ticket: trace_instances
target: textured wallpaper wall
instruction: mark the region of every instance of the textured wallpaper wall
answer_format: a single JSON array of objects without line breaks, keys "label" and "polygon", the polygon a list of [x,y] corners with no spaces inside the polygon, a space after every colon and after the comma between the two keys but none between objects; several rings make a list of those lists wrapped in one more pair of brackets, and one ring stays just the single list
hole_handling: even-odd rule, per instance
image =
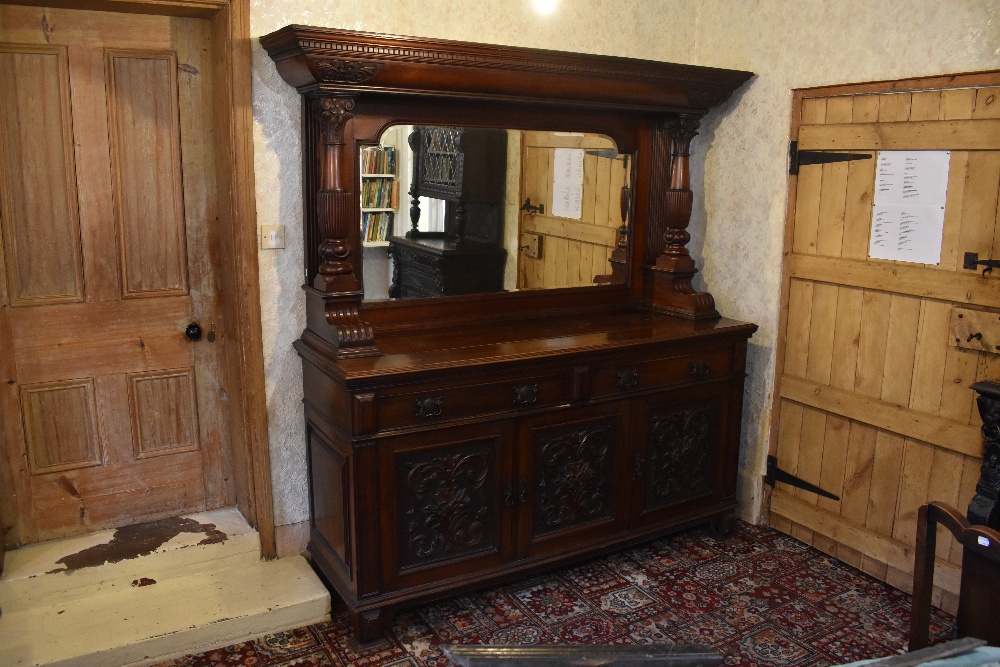
[{"label": "textured wallpaper wall", "polygon": [[[1000,68],[1000,0],[914,0],[904,3],[842,0],[562,0],[553,15],[540,16],[528,0],[398,0],[380,4],[358,0],[254,0],[251,5],[251,33],[259,37],[290,23],[614,55],[756,71],[757,76],[730,101],[707,117],[694,144],[693,187],[699,195],[691,226],[691,251],[705,271],[698,277],[702,288],[714,293],[719,311],[730,317],[756,322],[762,328],[751,341],[741,460],[743,517],[754,520],[759,502],[759,481],[771,425],[770,404],[779,298],[781,248],[787,190],[786,159],[792,88]],[[300,364],[290,345],[305,326],[302,292],[300,109],[298,95],[281,80],[266,53],[253,44],[253,90],[258,224],[287,224],[286,249],[259,252],[270,444],[277,525],[308,519]]]}]

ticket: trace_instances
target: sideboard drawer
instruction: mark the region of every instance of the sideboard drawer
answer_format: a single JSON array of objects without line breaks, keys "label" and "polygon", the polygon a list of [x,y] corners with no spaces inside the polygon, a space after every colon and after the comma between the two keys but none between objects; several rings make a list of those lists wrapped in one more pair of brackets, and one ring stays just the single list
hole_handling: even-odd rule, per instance
[{"label": "sideboard drawer", "polygon": [[400,388],[399,393],[387,391],[378,395],[376,408],[379,430],[389,430],[468,418],[564,404],[570,401],[568,376],[567,372],[530,377],[505,379],[492,382],[470,384],[428,383],[415,387]]},{"label": "sideboard drawer", "polygon": [[679,356],[656,359],[626,358],[607,364],[595,365],[591,378],[592,398],[598,398],[627,394],[633,392],[657,389],[689,382],[701,381],[726,376],[731,372],[732,352],[729,347]]}]

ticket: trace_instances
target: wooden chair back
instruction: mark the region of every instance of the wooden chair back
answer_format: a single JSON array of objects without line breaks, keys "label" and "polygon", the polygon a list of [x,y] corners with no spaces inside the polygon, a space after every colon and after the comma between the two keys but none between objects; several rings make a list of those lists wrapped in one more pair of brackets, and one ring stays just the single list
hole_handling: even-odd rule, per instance
[{"label": "wooden chair back", "polygon": [[985,640],[991,645],[1000,646],[1000,570],[1000,532],[985,526],[973,525],[956,509],[944,503],[930,502],[919,509],[909,646],[910,652],[925,647],[929,641],[929,627],[935,560],[937,529],[939,524],[948,529],[963,546],[963,558],[957,624],[959,637],[975,637]]}]

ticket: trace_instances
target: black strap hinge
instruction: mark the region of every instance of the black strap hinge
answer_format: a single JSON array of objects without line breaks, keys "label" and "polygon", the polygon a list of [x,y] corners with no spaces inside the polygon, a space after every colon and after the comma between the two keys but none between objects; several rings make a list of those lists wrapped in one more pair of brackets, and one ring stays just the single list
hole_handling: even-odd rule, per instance
[{"label": "black strap hinge", "polygon": [[764,482],[769,486],[774,487],[777,482],[781,482],[797,488],[816,493],[822,496],[836,501],[840,500],[839,496],[833,494],[798,477],[780,469],[777,464],[777,457],[768,455],[766,463],[766,472]]},{"label": "black strap hinge", "polygon": [[799,150],[796,141],[789,141],[789,175],[798,175],[800,166],[815,164],[823,164],[856,160],[872,159],[872,154],[840,153],[827,151]]}]

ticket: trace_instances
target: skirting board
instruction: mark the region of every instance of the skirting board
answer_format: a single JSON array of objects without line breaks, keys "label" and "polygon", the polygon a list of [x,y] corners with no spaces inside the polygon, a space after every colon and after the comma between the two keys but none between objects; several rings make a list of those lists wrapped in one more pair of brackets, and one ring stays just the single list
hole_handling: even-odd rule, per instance
[{"label": "skirting board", "polygon": [[310,522],[307,520],[301,522],[276,526],[275,531],[277,554],[278,558],[300,555],[304,553],[308,544],[310,529]]}]

